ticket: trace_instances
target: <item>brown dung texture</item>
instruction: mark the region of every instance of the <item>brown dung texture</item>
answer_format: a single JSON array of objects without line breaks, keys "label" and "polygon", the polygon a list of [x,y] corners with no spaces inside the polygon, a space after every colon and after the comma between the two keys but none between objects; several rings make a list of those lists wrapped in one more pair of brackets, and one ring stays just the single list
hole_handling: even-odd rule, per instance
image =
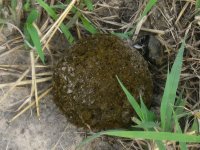
[{"label": "brown dung texture", "polygon": [[141,95],[145,103],[149,106],[151,103],[152,90],[153,88],[151,76],[148,67],[147,63],[138,51],[129,47],[116,36],[104,34],[97,34],[81,40],[68,49],[68,51],[58,62],[54,69],[53,80],[54,100],[57,105],[64,113],[69,120],[72,123],[79,127],[89,128],[99,130],[128,127],[131,123],[131,117],[135,114],[132,108],[118,82],[117,83],[116,74],[125,86],[136,99],[139,100],[139,95]]}]

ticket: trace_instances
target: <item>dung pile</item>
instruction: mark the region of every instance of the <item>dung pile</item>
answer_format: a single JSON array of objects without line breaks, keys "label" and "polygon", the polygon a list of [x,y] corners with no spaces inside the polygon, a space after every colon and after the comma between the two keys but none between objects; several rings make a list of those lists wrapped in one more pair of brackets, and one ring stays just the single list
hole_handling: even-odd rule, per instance
[{"label": "dung pile", "polygon": [[139,95],[141,95],[147,105],[150,105],[152,93],[152,82],[150,73],[148,69],[147,64],[139,52],[126,46],[121,40],[114,36],[99,34],[97,35],[91,36],[78,42],[68,50],[54,68],[53,81],[54,100],[57,105],[64,113],[69,120],[72,123],[79,127],[88,127],[99,130],[106,129],[128,127],[131,122],[131,118],[134,114],[133,110],[121,88],[117,81],[116,74],[129,91],[133,94],[135,98],[139,99]]}]

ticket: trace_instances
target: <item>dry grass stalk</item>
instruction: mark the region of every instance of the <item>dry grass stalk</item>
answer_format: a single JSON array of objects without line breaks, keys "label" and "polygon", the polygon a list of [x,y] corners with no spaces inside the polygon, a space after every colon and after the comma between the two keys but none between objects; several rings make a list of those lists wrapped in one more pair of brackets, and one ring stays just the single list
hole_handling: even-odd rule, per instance
[{"label": "dry grass stalk", "polygon": [[21,71],[20,71],[16,69],[5,67],[1,67],[1,64],[0,66],[0,70],[11,73],[20,73],[21,75]]},{"label": "dry grass stalk", "polygon": [[15,25],[11,23],[7,22],[6,23],[6,24],[11,26],[18,31],[23,39],[25,40],[25,37],[21,30]]},{"label": "dry grass stalk", "polygon": [[[57,30],[64,19],[68,14],[69,12],[72,8],[76,2],[78,0],[72,0],[71,2],[65,10],[57,20],[47,33],[42,37],[41,42],[44,41],[45,41],[46,37],[48,37],[49,34],[51,34],[48,39],[45,43],[45,44],[42,49],[44,50],[45,46],[46,48],[48,44],[54,34]],[[29,67],[22,75],[12,86],[4,95],[0,100],[0,103],[7,98],[7,97],[10,93],[21,81],[28,73],[29,71],[30,73],[31,67]],[[37,56],[37,59],[36,57],[35,62],[37,62],[39,58],[39,56]],[[23,34],[22,36],[24,37]],[[52,35],[51,33],[52,31]]]},{"label": "dry grass stalk", "polygon": [[[42,36],[41,42],[45,40],[46,38],[47,40],[47,42],[46,40],[44,47],[43,45],[43,49],[45,48],[55,33],[59,27],[60,25],[66,17],[76,2],[78,0],[72,0],[68,6],[65,10],[56,21],[53,25],[43,37]],[[48,40],[47,38],[49,36]]]},{"label": "dry grass stalk", "polygon": [[[32,80],[27,80],[21,81],[26,74],[28,72],[24,72],[23,75],[24,76],[22,76],[15,82],[8,83],[0,84],[0,88],[9,87],[11,86],[10,90],[9,88],[9,92],[8,95],[13,89],[14,88],[17,86],[20,86],[30,84],[32,84]],[[37,79],[37,81],[35,82],[40,83],[50,81],[51,81],[52,77],[44,77],[46,78]],[[0,99],[0,102],[4,100],[6,96],[7,97],[8,96],[7,93],[2,97],[4,98]]]},{"label": "dry grass stalk", "polygon": [[49,17],[48,17],[40,29],[40,30],[43,34],[49,27],[48,26],[50,19]]},{"label": "dry grass stalk", "polygon": [[191,2],[186,2],[184,6],[180,12],[175,22],[175,25],[177,25],[180,19],[184,13],[186,9],[190,3]]},{"label": "dry grass stalk", "polygon": [[14,82],[10,88],[3,96],[0,100],[0,103],[6,99],[7,97],[16,86],[20,84],[21,80],[27,75],[30,69],[30,68],[26,70],[16,82]]},{"label": "dry grass stalk", "polygon": [[[41,39],[42,35],[42,28],[43,28],[47,27],[47,23],[48,19],[42,26],[40,30],[37,25],[34,23],[33,24],[37,31]],[[43,42],[44,43],[46,43],[46,47],[45,45],[42,50],[43,52],[45,48],[46,48],[50,55],[51,56],[52,64],[53,66],[53,57],[49,48],[49,46],[47,42],[46,41],[45,39]],[[37,62],[36,60],[35,63]]]},{"label": "dry grass stalk", "polygon": [[11,53],[24,47],[24,45],[19,45],[13,48],[8,51],[6,51],[1,54],[0,53],[0,58],[4,57],[9,54],[11,54]]},{"label": "dry grass stalk", "polygon": [[136,41],[138,35],[144,22],[146,21],[147,17],[148,16],[145,16],[137,23],[134,35],[132,39],[134,41]]},{"label": "dry grass stalk", "polygon": [[51,150],[55,150],[59,143],[61,139],[64,135],[67,129],[67,127],[65,127],[65,128],[61,135],[58,139],[56,143],[51,149]]},{"label": "dry grass stalk", "polygon": [[141,27],[141,30],[144,31],[156,34],[161,35],[167,34],[165,33],[170,31],[168,31],[158,30],[156,29],[152,29]]},{"label": "dry grass stalk", "polygon": [[32,89],[31,92],[31,94],[26,98],[25,98],[23,103],[20,105],[16,111],[18,112],[19,111],[28,103],[31,104],[32,93]]},{"label": "dry grass stalk", "polygon": [[37,86],[36,79],[35,64],[34,56],[34,52],[32,51],[30,51],[31,64],[32,72],[32,88],[31,92],[32,94],[32,90],[35,94],[36,107],[38,119],[40,116],[39,108],[38,97]]},{"label": "dry grass stalk", "polygon": [[[9,69],[7,70],[11,69],[12,70],[20,68],[20,69],[24,67],[25,68],[29,67],[29,65],[20,65],[22,64],[18,65],[16,65],[12,64],[14,65],[9,65],[1,64],[0,67],[3,69]],[[47,65],[35,65],[35,68],[49,68],[53,66]]]},{"label": "dry grass stalk", "polygon": [[45,76],[52,76],[53,73],[50,71],[49,72],[45,72],[39,73],[36,74],[36,77]]},{"label": "dry grass stalk", "polygon": [[[32,101],[34,102],[30,102],[32,103],[30,104],[21,111],[10,120],[9,119],[9,123],[13,122],[13,121],[23,114],[25,112],[32,107],[36,105],[36,101]],[[52,87],[51,87],[44,92],[38,97],[38,101],[39,101],[45,96],[52,90]]]}]

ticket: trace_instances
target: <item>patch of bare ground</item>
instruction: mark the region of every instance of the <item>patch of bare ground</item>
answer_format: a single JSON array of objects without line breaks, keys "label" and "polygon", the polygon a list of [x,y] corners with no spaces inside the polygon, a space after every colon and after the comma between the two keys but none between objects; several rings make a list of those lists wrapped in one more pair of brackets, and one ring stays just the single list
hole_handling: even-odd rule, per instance
[{"label": "patch of bare ground", "polygon": [[[57,27],[62,20],[54,22],[36,2],[32,2],[32,5],[42,13],[36,25],[42,41],[46,59],[46,65],[40,62],[34,49],[29,48],[24,45],[24,36],[22,27],[27,15],[22,9],[23,1],[19,0],[16,9],[16,14],[9,9],[10,1],[0,1],[1,9],[0,15],[3,21],[0,27],[0,149],[68,149],[73,150],[86,133],[82,132],[68,122],[52,101],[52,90],[51,85],[52,65],[61,57],[63,52],[69,45],[59,32]],[[138,51],[149,51],[145,56],[149,64],[154,80],[155,90],[154,102],[152,105],[152,109],[159,114],[159,109],[161,97],[166,79],[168,66],[171,66],[186,31],[189,27],[188,35],[186,41],[186,46],[182,71],[179,88],[176,94],[181,95],[186,104],[186,111],[193,112],[194,116],[185,118],[182,124],[183,132],[189,132],[189,128],[195,115],[195,112],[199,111],[200,101],[200,64],[200,27],[195,17],[195,0],[182,1],[176,0],[160,0],[157,4],[150,12],[140,27],[135,30],[140,16],[145,7],[147,0],[99,0],[101,1],[94,0],[94,10],[90,12],[84,9],[80,11],[103,33],[120,32],[127,32],[132,30],[135,34],[126,41],[130,46],[134,46],[144,40]],[[153,142],[142,140],[133,140],[110,138],[105,137],[96,140],[84,149],[97,149],[98,146],[104,149],[148,149],[155,148]],[[149,45],[149,40],[148,36],[152,36],[162,45],[161,52],[155,47],[162,58],[162,63],[158,64],[149,57],[149,53],[153,49]],[[87,35],[83,28],[77,22],[76,26],[72,29],[75,37],[79,38]],[[167,149],[175,149],[178,147],[173,141],[166,144]],[[71,13],[60,11],[63,19],[68,16],[64,21],[68,21],[70,14]],[[192,149],[199,148],[200,144],[189,144],[188,148]],[[57,2],[53,0],[47,0],[47,3],[52,5]],[[72,9],[68,4],[65,9]]]}]

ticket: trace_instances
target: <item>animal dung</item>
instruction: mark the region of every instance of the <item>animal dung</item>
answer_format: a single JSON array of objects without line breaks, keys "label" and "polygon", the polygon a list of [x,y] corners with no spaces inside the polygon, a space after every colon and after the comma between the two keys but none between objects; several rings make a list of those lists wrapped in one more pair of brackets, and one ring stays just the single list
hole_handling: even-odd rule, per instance
[{"label": "animal dung", "polygon": [[150,72],[149,72],[147,63],[138,51],[127,46],[124,42],[114,35],[102,34],[98,34],[96,35],[90,36],[79,41],[70,48],[66,52],[54,68],[53,79],[53,89],[54,101],[56,104],[62,111],[71,123],[75,124],[78,127],[89,128],[98,130],[129,127],[131,124],[131,117],[136,115],[125,94],[118,83],[116,76],[122,81],[124,85],[138,101],[140,94],[147,106],[151,104],[153,86]]}]

